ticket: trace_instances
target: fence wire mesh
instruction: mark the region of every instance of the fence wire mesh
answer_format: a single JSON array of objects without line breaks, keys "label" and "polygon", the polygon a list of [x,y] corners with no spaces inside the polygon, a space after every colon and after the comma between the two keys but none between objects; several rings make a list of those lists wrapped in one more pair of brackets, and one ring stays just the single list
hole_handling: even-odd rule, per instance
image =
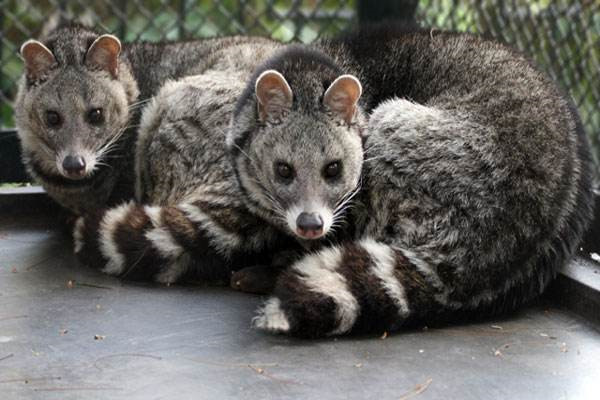
[{"label": "fence wire mesh", "polygon": [[556,81],[571,95],[576,104],[593,147],[596,159],[600,161],[600,0],[421,0],[417,12],[420,20],[431,26],[460,31],[469,31],[493,37],[515,46],[530,56]]},{"label": "fence wire mesh", "polygon": [[[357,0],[223,0],[219,1],[199,0],[98,0],[91,2],[82,0],[0,0],[0,129],[14,126],[12,103],[16,89],[16,82],[22,71],[22,64],[18,56],[19,45],[29,38],[38,36],[44,24],[53,16],[61,15],[91,24],[100,30],[114,33],[126,41],[145,40],[172,40],[232,34],[268,35],[280,40],[309,42],[323,35],[331,35],[357,25]],[[493,37],[513,45],[528,54],[571,94],[577,105],[595,150],[596,156],[600,156],[600,0],[419,0],[416,18],[422,25],[461,31],[469,31]]]}]

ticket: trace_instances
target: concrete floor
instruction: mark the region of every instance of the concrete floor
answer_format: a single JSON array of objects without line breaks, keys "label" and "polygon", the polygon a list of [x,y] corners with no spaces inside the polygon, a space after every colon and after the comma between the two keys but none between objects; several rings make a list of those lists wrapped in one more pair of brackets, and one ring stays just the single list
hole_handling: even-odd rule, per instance
[{"label": "concrete floor", "polygon": [[600,395],[600,332],[583,319],[551,306],[535,306],[507,319],[391,335],[384,339],[379,336],[303,341],[263,334],[250,329],[250,320],[261,299],[222,288],[145,286],[122,282],[77,265],[71,254],[70,244],[45,219],[0,216],[0,399],[379,399],[598,399]]}]

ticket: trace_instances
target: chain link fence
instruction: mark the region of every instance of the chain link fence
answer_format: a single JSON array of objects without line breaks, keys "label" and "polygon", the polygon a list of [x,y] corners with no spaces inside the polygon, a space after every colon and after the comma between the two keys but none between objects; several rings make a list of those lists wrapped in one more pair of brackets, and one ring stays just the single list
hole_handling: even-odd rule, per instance
[{"label": "chain link fence", "polygon": [[426,21],[425,25],[460,31],[469,31],[495,38],[515,46],[533,58],[574,99],[593,147],[596,159],[600,161],[600,0],[421,0],[417,12],[419,20]]},{"label": "chain link fence", "polygon": [[102,31],[114,33],[125,41],[149,40],[153,41],[176,40],[234,34],[267,35],[283,41],[301,41],[307,43],[322,35],[332,35],[356,24],[356,0],[350,0],[179,0],[175,1],[161,0],[96,0],[92,2],[84,0],[6,0],[0,0],[0,99],[0,129],[14,126],[11,101],[14,97],[17,82],[22,70],[22,63],[18,55],[19,46],[27,39],[40,36],[46,22],[62,17],[93,26]]},{"label": "chain link fence", "polygon": [[[104,31],[113,32],[126,41],[145,40],[172,40],[233,34],[269,35],[280,40],[309,42],[323,35],[330,35],[354,27],[358,22],[357,7],[368,8],[369,4],[358,0],[172,0],[97,0],[92,2],[81,0],[0,0],[0,128],[14,127],[12,103],[16,89],[16,82],[21,73],[22,64],[18,56],[18,46],[27,39],[39,35],[45,22],[53,15],[73,16]],[[416,9],[416,20],[425,26],[478,33],[510,43],[528,54],[572,95],[577,105],[595,150],[596,156],[600,156],[600,0],[420,0]],[[401,9],[404,1],[408,10],[418,0],[376,0],[388,2],[393,10]]]}]

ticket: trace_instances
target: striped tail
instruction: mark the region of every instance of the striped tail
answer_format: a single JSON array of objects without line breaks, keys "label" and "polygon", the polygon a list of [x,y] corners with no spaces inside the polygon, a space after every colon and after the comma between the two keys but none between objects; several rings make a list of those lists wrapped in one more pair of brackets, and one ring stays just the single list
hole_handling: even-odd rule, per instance
[{"label": "striped tail", "polygon": [[135,280],[153,280],[163,283],[172,283],[191,276],[215,280],[228,279],[231,265],[237,249],[248,244],[239,233],[239,219],[233,220],[231,207],[222,209],[213,205],[204,208],[202,202],[184,204],[170,207],[146,206],[131,202],[77,220],[74,230],[75,252],[83,262],[108,274]]},{"label": "striped tail", "polygon": [[[371,239],[363,240],[323,249],[298,261],[279,277],[273,296],[262,305],[253,321],[255,328],[273,333],[282,333],[309,338],[354,333],[382,333],[417,324],[434,325],[476,317],[486,317],[511,310],[541,293],[551,279],[556,266],[567,259],[568,254],[549,253],[550,258],[534,256],[527,265],[531,272],[526,276],[523,272],[525,267],[494,282],[474,277],[464,276],[460,277],[448,272],[448,266],[436,261],[434,256],[420,256],[409,250],[397,248]],[[489,275],[495,266],[488,266]]]},{"label": "striped tail", "polygon": [[410,258],[403,252],[368,238],[359,242],[326,248],[295,263],[279,278],[274,297],[270,298],[261,308],[252,322],[256,328],[276,333],[286,333],[307,337],[345,334],[351,332],[392,330],[400,326],[418,310],[429,309],[436,303],[436,299],[444,291],[427,267],[417,268],[422,263],[414,258]]}]

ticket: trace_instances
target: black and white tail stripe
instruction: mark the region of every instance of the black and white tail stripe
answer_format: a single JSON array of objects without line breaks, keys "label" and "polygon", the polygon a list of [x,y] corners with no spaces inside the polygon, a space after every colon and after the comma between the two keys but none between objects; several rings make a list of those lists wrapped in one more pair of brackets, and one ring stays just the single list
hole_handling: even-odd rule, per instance
[{"label": "black and white tail stripe", "polygon": [[209,260],[205,263],[213,267],[217,264],[225,265],[232,255],[244,242],[237,232],[238,228],[230,218],[231,225],[227,226],[219,217],[219,209],[215,207],[205,212],[201,207],[201,203],[188,203],[173,207],[161,207],[142,205],[130,202],[92,216],[81,218],[76,222],[74,233],[75,251],[83,261],[100,269],[105,273],[137,280],[153,280],[163,283],[171,283],[180,279],[188,270],[194,259]]},{"label": "black and white tail stripe", "polygon": [[352,332],[373,332],[394,331],[407,324],[419,321],[435,322],[440,313],[470,312],[492,304],[523,281],[516,279],[507,279],[506,285],[496,291],[482,288],[482,296],[487,297],[474,304],[450,296],[457,283],[440,278],[435,264],[414,252],[392,246],[368,238],[357,242],[324,249],[315,254],[307,256],[294,264],[279,279],[274,294],[260,309],[253,321],[255,328],[275,333],[285,333],[307,337],[314,337],[345,334]]},{"label": "black and white tail stripe", "polygon": [[[408,269],[410,262],[402,253],[385,244],[378,243],[371,239],[366,239],[356,243],[327,248],[306,257],[291,266],[279,280],[274,296],[265,303],[253,321],[255,327],[272,332],[289,333],[310,337],[328,335],[336,335],[360,330],[387,329],[392,325],[408,318],[411,313],[410,290],[415,286],[415,282],[422,282],[426,280],[417,269]],[[433,294],[426,297],[433,302]],[[405,273],[410,270],[411,275]]]}]

